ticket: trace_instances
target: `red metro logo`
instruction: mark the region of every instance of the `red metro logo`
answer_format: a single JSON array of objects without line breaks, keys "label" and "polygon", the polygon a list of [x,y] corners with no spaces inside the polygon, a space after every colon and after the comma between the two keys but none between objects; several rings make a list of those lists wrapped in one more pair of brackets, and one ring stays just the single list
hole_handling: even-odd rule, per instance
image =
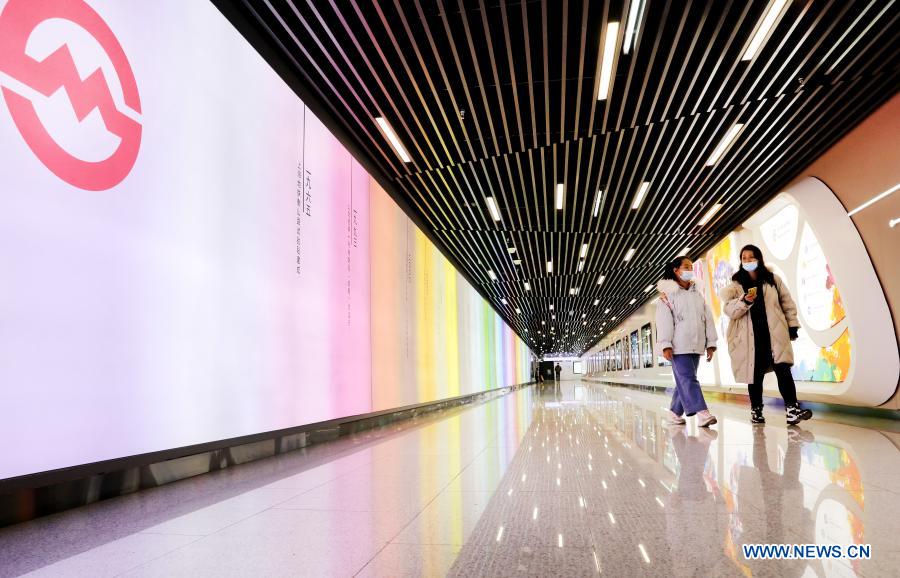
[{"label": "red metro logo", "polygon": [[95,191],[106,190],[120,183],[133,168],[139,150],[142,131],[141,124],[117,107],[108,82],[100,67],[82,81],[68,44],[64,44],[40,62],[26,53],[26,47],[34,29],[49,19],[61,19],[79,26],[94,39],[111,62],[119,81],[125,105],[137,113],[141,112],[140,97],[130,64],[119,42],[105,21],[82,0],[10,0],[0,14],[0,72],[38,95],[49,97],[61,89],[65,89],[78,122],[83,121],[93,110],[97,109],[107,130],[121,140],[113,153],[101,161],[87,161],[72,155],[48,132],[31,99],[8,86],[2,87],[2,93],[17,129],[31,150],[46,167],[61,179],[78,188]]}]

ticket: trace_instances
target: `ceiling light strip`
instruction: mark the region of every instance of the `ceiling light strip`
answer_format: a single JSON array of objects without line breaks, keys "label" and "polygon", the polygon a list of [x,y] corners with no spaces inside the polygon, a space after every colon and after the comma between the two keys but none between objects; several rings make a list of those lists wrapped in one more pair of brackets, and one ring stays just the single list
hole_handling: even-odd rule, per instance
[{"label": "ceiling light strip", "polygon": [[640,186],[636,194],[631,208],[635,210],[639,209],[645,197],[650,185],[650,182],[644,181]]},{"label": "ceiling light strip", "polygon": [[709,167],[715,165],[724,154],[726,150],[730,147],[733,142],[744,127],[744,124],[734,124],[722,139],[707,161],[705,166]]},{"label": "ceiling light strip", "polygon": [[384,117],[376,117],[376,121],[383,133],[387,138],[395,151],[404,163],[410,163],[412,160],[396,134]]},{"label": "ceiling light strip", "polygon": [[606,100],[609,92],[612,75],[612,71],[619,26],[619,22],[611,22],[607,25],[601,65],[600,80],[597,100]]},{"label": "ceiling light strip", "polygon": [[698,226],[703,226],[707,224],[717,212],[721,209],[723,205],[719,203],[712,206],[698,223]]},{"label": "ceiling light strip", "polygon": [[852,217],[852,216],[856,214],[875,203],[887,197],[893,193],[900,189],[900,182],[891,188],[883,192],[869,200],[864,203],[852,211],[848,212],[848,216]]},{"label": "ceiling light strip", "polygon": [[788,0],[772,0],[766,13],[757,28],[756,32],[741,59],[743,61],[751,60],[754,58],[776,23],[782,11]]},{"label": "ceiling light strip", "polygon": [[624,40],[623,51],[624,54],[629,54],[631,48],[637,36],[645,5],[645,0],[632,0],[629,11]]},{"label": "ceiling light strip", "polygon": [[489,196],[485,200],[488,206],[489,211],[493,220],[496,221],[500,221],[501,217],[497,206],[495,201],[493,197]]}]

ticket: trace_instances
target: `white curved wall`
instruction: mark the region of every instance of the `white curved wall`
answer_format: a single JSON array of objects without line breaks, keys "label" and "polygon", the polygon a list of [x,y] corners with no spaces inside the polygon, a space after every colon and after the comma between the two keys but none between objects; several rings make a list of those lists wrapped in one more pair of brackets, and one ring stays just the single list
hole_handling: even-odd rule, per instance
[{"label": "white curved wall", "polygon": [[[797,361],[794,370],[801,399],[872,407],[884,403],[895,393],[900,373],[900,356],[893,322],[883,290],[858,232],[839,201],[828,187],[815,178],[806,178],[780,194],[733,233],[694,263],[698,281],[716,315],[720,337],[719,354],[712,364],[703,363],[698,375],[703,386],[720,391],[746,392],[746,385],[734,383],[724,337],[728,320],[721,315],[721,305],[714,294],[727,282],[737,264],[739,248],[749,242],[761,247],[769,264],[784,280],[798,304],[803,328],[795,349]],[[653,323],[655,304],[649,303],[619,326],[605,339],[585,355],[593,374],[612,381],[663,384],[672,384],[671,370],[655,362],[653,367],[618,371],[604,371],[603,363],[598,363],[599,352],[647,323]],[[769,374],[764,385],[767,395],[778,396],[774,374]]]}]

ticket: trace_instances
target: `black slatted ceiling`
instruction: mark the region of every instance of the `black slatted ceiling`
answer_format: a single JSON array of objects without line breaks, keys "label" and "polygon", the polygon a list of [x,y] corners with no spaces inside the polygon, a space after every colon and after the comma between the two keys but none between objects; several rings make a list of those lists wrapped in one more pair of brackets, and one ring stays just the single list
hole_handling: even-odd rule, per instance
[{"label": "black slatted ceiling", "polygon": [[[655,293],[643,290],[658,279],[662,264],[688,245],[695,257],[729,232],[899,88],[897,0],[789,0],[771,35],[751,62],[740,57],[771,2],[738,0],[647,0],[635,44],[628,55],[622,50],[629,0],[597,1],[400,0],[377,2],[334,0],[214,0],[258,48],[296,77],[326,116],[395,195],[405,200],[444,251],[536,353],[585,351]],[[621,22],[609,98],[597,101],[602,43],[608,22]],[[403,164],[375,123],[377,116],[385,116],[414,160]],[[746,125],[724,157],[713,167],[704,166],[712,151],[734,123]],[[652,183],[639,211],[630,206],[642,181]],[[494,223],[484,200],[494,196],[503,219]],[[697,222],[717,202],[725,207],[703,227]],[[565,183],[564,210],[555,210],[556,183]],[[580,249],[589,246],[583,270],[578,269]],[[598,189],[603,191],[597,216],[592,213]]]}]

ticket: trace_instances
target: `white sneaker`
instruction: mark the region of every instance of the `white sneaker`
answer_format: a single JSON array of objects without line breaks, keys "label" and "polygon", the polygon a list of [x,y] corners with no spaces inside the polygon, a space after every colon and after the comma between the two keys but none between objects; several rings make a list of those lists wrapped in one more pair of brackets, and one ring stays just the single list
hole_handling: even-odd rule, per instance
[{"label": "white sneaker", "polygon": [[670,410],[666,410],[668,418],[668,423],[674,425],[685,425],[686,421],[683,416],[679,416]]},{"label": "white sneaker", "polygon": [[702,410],[696,414],[697,416],[697,422],[699,427],[708,427],[717,423],[717,418],[707,410]]}]

